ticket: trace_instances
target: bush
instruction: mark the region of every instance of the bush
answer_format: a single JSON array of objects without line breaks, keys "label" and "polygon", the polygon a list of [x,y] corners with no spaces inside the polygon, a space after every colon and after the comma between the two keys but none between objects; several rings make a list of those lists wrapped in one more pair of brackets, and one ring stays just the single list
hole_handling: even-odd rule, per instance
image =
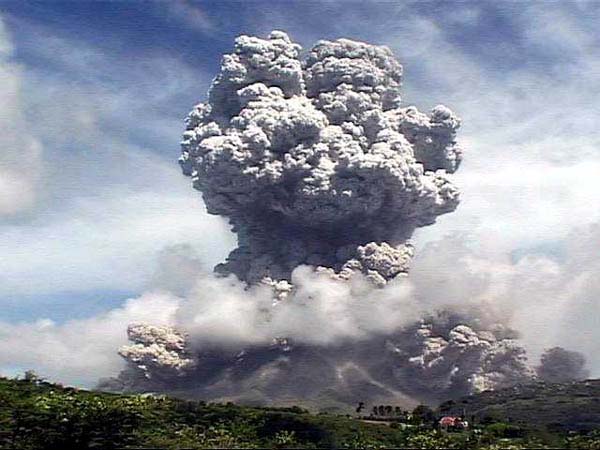
[{"label": "bush", "polygon": [[494,437],[499,438],[519,438],[525,436],[525,430],[518,426],[510,424],[500,422],[489,425],[485,429],[486,433]]}]

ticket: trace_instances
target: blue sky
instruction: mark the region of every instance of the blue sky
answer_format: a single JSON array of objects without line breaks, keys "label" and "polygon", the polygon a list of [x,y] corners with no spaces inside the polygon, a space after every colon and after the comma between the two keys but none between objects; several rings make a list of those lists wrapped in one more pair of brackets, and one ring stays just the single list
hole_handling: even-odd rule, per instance
[{"label": "blue sky", "polygon": [[[139,306],[156,290],[179,290],[164,280],[177,278],[164,263],[173,249],[185,248],[206,268],[222,260],[236,242],[222,219],[205,214],[202,202],[176,164],[184,116],[205,94],[224,54],[239,34],[265,35],[273,29],[283,29],[306,49],[319,39],[345,37],[390,46],[405,67],[404,98],[424,111],[439,103],[447,104],[464,119],[460,135],[467,151],[456,181],[464,193],[460,208],[414,236],[418,249],[447,245],[449,254],[470,262],[469,271],[490,280],[484,295],[496,298],[506,294],[537,307],[548,297],[560,298],[566,321],[537,346],[554,344],[580,329],[581,347],[589,356],[596,350],[585,333],[600,324],[589,320],[600,311],[592,299],[600,286],[584,279],[576,287],[566,282],[600,267],[598,223],[600,219],[600,109],[600,3],[594,2],[232,2],[16,2],[0,3],[0,145],[0,321],[7,325],[0,335],[0,372],[12,372],[30,367],[71,382],[89,384],[95,373],[112,374],[120,364],[113,350],[124,340],[124,324],[141,309],[173,308],[168,299],[151,298],[149,308]],[[82,353],[65,342],[75,328],[101,332],[102,339],[90,332],[86,351],[100,355],[88,372],[78,364]],[[64,350],[62,369],[57,358],[44,358],[40,341],[53,341]],[[545,286],[523,298],[517,288],[526,273]],[[430,268],[428,260],[416,260],[414,273]],[[31,337],[20,345],[9,334],[19,333]],[[550,306],[540,320],[557,314]],[[529,327],[519,318],[525,338]]]}]

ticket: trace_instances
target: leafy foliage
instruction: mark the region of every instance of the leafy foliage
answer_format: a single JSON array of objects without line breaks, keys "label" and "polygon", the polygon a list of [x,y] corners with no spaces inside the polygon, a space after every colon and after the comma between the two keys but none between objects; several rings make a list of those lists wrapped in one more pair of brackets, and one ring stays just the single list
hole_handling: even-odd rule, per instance
[{"label": "leafy foliage", "polygon": [[[209,404],[149,395],[122,395],[84,391],[47,383],[35,376],[20,380],[0,379],[0,447],[18,450],[78,450],[100,448],[109,450],[128,446],[171,449],[186,448],[313,448],[370,449],[397,447],[431,449],[440,448],[457,449],[542,448],[546,446],[600,450],[600,433],[563,432],[561,428],[551,429],[508,422],[498,407],[486,423],[479,422],[471,430],[448,432],[439,429],[437,423],[438,413],[423,405],[418,406],[412,413],[386,406],[381,409],[386,416],[397,415],[396,420],[373,423],[345,416],[326,414],[314,415],[300,408],[255,408],[226,404]],[[463,408],[465,403],[449,404]]]},{"label": "leafy foliage", "polygon": [[468,420],[487,425],[499,422],[505,422],[531,428],[532,427],[545,430],[553,434],[564,434],[574,430],[584,435],[600,428],[600,380],[587,380],[578,382],[558,383],[550,383],[540,382],[515,386],[505,389],[486,392],[443,403],[440,407],[440,412],[445,415],[459,415],[466,411]]}]

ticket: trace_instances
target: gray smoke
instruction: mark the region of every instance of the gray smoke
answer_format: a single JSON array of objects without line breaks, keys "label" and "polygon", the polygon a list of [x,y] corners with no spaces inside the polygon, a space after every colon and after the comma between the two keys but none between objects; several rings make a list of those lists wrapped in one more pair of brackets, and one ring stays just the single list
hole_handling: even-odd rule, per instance
[{"label": "gray smoke", "polygon": [[[447,175],[459,168],[462,152],[454,137],[461,121],[445,106],[436,106],[428,116],[400,104],[401,67],[389,49],[344,39],[319,42],[305,57],[284,32],[274,31],[265,39],[243,36],[236,39],[233,53],[223,57],[220,73],[214,78],[206,103],[198,104],[188,116],[180,164],[204,198],[209,213],[227,217],[238,237],[238,246],[216,270],[218,277],[181,270],[196,282],[176,314],[175,328],[135,325],[128,330],[133,344],[120,350],[129,367],[104,387],[174,392],[204,399],[250,402],[353,405],[358,399],[396,401],[406,404],[435,401],[531,379],[524,350],[515,343],[515,333],[501,325],[479,320],[483,313],[447,312],[431,314],[430,306],[415,297],[406,274],[413,252],[409,239],[416,228],[432,224],[438,215],[453,211],[458,206],[458,191]],[[181,265],[182,252],[169,258]]]},{"label": "gray smoke", "polygon": [[519,336],[515,331],[500,324],[483,325],[478,318],[444,311],[421,321],[389,339],[386,346],[395,377],[406,382],[405,390],[433,402],[442,398],[447,398],[506,387],[521,382],[531,380],[533,372],[527,363],[526,351],[514,340]]},{"label": "gray smoke", "polygon": [[447,177],[460,165],[462,151],[454,138],[461,121],[445,106],[436,106],[428,117],[411,106],[401,108],[399,95],[402,68],[389,49],[344,39],[318,42],[304,58],[300,57],[300,47],[281,31],[273,31],[266,40],[242,35],[236,39],[233,53],[223,56],[221,70],[212,83],[207,102],[198,104],[188,117],[180,162],[184,173],[192,177],[194,187],[201,191],[209,213],[227,217],[238,237],[238,246],[216,270],[222,273],[232,273],[246,282],[254,283],[262,279],[289,280],[294,269],[303,263],[344,273],[362,271],[380,286],[407,270],[412,252],[408,240],[416,228],[434,223],[437,216],[453,211],[458,206],[458,190]]},{"label": "gray smoke", "polygon": [[589,376],[589,372],[586,368],[586,359],[581,353],[574,351],[567,350],[561,347],[554,347],[545,351],[541,358],[540,364],[536,369],[537,376],[542,380],[547,382],[554,383],[582,380]]},{"label": "gray smoke", "polygon": [[[128,368],[107,388],[167,392],[208,400],[277,404],[297,403],[310,407],[341,406],[354,405],[358,400],[395,402],[405,405],[415,405],[421,402],[434,403],[451,398],[531,380],[533,374],[527,363],[524,349],[515,343],[516,332],[498,325],[487,328],[473,318],[446,312],[430,316],[392,333],[373,333],[367,339],[338,341],[326,346],[311,344],[286,338],[276,338],[265,344],[246,344],[237,348],[204,343],[193,355],[193,363],[187,350],[166,351],[163,338],[156,333],[146,332],[142,334],[156,338],[143,347],[136,345],[126,347],[120,352],[129,362]],[[173,330],[165,328],[165,333],[171,334]]]},{"label": "gray smoke", "polygon": [[188,348],[188,343],[185,335],[170,326],[156,326],[144,324],[130,324],[127,331],[128,338],[133,344],[122,347],[118,353],[143,374],[147,378],[157,377],[161,380],[167,380],[174,376],[182,376],[193,369],[195,365],[195,360]]}]

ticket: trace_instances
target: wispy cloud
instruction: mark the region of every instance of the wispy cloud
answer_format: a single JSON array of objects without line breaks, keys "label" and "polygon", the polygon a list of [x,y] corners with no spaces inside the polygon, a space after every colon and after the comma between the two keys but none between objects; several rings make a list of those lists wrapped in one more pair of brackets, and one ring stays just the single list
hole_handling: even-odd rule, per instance
[{"label": "wispy cloud", "polygon": [[31,208],[35,204],[39,187],[38,182],[42,172],[42,147],[40,143],[31,133],[23,111],[22,86],[22,68],[12,61],[13,45],[5,26],[0,16],[0,145],[2,149],[0,153],[0,218],[13,217]]},{"label": "wispy cloud", "polygon": [[161,12],[165,11],[168,17],[181,23],[195,30],[205,33],[213,32],[218,28],[207,14],[203,5],[198,4],[198,2],[193,2],[185,0],[173,0],[166,2],[159,2],[155,4]]},{"label": "wispy cloud", "polygon": [[[188,242],[209,262],[221,257],[233,243],[223,220],[206,215],[200,196],[193,192],[187,179],[180,174],[176,160],[184,115],[208,84],[204,76],[173,55],[149,54],[132,61],[122,55],[108,54],[89,44],[70,40],[44,26],[13,20],[39,44],[27,51],[34,61],[19,68],[0,61],[7,83],[3,83],[5,120],[1,122],[8,130],[3,136],[2,171],[1,183],[9,184],[13,173],[21,184],[5,207],[21,208],[21,218],[0,222],[0,244],[3,250],[0,296],[38,295],[69,291],[97,289],[142,290],[154,268],[154,262],[163,246]],[[44,160],[39,156],[39,141],[48,149]],[[27,203],[36,187],[38,204]],[[200,238],[207,234],[217,237],[209,242]],[[11,47],[11,42],[4,39],[6,49]]]},{"label": "wispy cloud", "polygon": [[127,342],[126,328],[128,324],[139,320],[162,324],[170,324],[177,304],[177,299],[171,295],[156,293],[125,301],[124,306],[88,319],[73,320],[59,326],[50,320],[41,319],[31,323],[13,324],[0,321],[0,375],[17,375],[28,369],[35,369],[40,376],[67,384],[85,386],[94,386],[100,378],[114,375],[123,367],[123,363],[114,350]]}]

